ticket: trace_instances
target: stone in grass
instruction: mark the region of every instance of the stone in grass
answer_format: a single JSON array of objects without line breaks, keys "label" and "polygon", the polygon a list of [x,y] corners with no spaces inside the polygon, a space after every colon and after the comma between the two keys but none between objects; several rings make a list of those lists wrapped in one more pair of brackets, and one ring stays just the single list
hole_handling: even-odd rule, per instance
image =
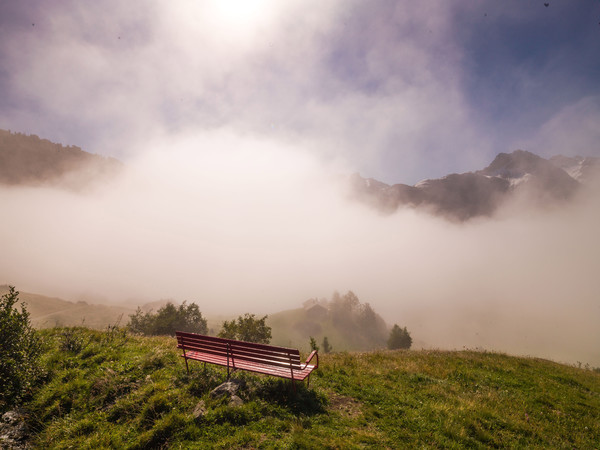
[{"label": "stone in grass", "polygon": [[0,423],[0,448],[20,449],[29,448],[25,441],[28,437],[28,428],[25,422],[25,415],[23,410],[15,410],[13,411],[9,411],[3,414]]},{"label": "stone in grass", "polygon": [[200,400],[200,401],[196,406],[193,412],[193,416],[196,421],[201,421],[204,416],[206,415],[207,411],[205,404],[203,400]]},{"label": "stone in grass", "polygon": [[210,392],[210,397],[215,398],[220,397],[224,395],[229,395],[230,397],[235,396],[239,388],[245,385],[245,381],[241,380],[234,379],[223,383],[215,388]]},{"label": "stone in grass", "polygon": [[243,405],[244,403],[242,399],[236,395],[232,395],[229,402],[229,406],[234,407],[238,407]]}]

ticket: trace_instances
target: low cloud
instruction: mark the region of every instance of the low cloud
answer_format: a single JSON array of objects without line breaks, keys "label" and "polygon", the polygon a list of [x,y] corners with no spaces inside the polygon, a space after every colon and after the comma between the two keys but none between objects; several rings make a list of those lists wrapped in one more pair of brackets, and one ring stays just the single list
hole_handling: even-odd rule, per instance
[{"label": "low cloud", "polygon": [[517,148],[527,148],[534,152],[545,157],[549,157],[560,154],[570,156],[587,156],[591,154],[598,155],[598,143],[600,139],[600,130],[597,125],[600,120],[600,96],[590,96],[579,100],[560,109],[545,122],[533,136],[526,140],[515,143]]},{"label": "low cloud", "polygon": [[457,224],[409,209],[386,217],[347,199],[343,183],[346,166],[325,166],[308,151],[275,141],[222,129],[211,134],[166,136],[144,143],[145,152],[128,162],[124,176],[83,195],[57,189],[25,188],[1,188],[0,195],[5,213],[0,225],[3,252],[0,273],[20,290],[62,296],[68,299],[103,297],[118,303],[150,301],[164,298],[197,302],[206,314],[253,312],[263,314],[297,307],[309,297],[329,297],[333,291],[353,290],[363,302],[368,302],[390,323],[409,327],[417,346],[447,348],[483,348],[600,365],[598,291],[599,244],[596,235],[600,219],[597,194],[568,206],[544,210],[507,211],[498,217]]}]

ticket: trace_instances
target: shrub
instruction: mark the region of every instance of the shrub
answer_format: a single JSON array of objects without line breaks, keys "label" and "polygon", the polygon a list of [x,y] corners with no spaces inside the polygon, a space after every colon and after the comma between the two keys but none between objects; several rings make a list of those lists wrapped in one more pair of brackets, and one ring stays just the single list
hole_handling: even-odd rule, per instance
[{"label": "shrub", "polygon": [[219,337],[231,339],[237,339],[243,341],[268,344],[271,339],[271,327],[267,326],[265,322],[268,316],[265,316],[260,319],[256,319],[254,314],[247,313],[243,316],[239,316],[236,320],[224,321],[222,328],[218,335]]},{"label": "shrub", "polygon": [[395,324],[391,331],[387,344],[389,349],[409,349],[412,344],[412,339],[409,332],[407,331],[406,327],[402,328]]},{"label": "shrub", "polygon": [[61,337],[60,350],[69,353],[74,354],[78,354],[85,348],[86,348],[90,341],[84,342],[82,335],[81,330],[76,328],[64,328],[61,333]]},{"label": "shrub", "polygon": [[11,285],[9,291],[0,298],[0,338],[2,342],[0,349],[0,411],[13,406],[30,393],[41,372],[39,361],[41,353],[41,341],[37,333],[32,327],[29,320],[29,314],[22,302],[20,311],[14,306],[18,301],[19,292]]},{"label": "shrub", "polygon": [[131,331],[147,335],[175,335],[175,331],[180,331],[193,332],[201,334],[206,334],[208,329],[206,319],[204,319],[197,304],[193,303],[186,305],[185,301],[178,307],[169,302],[155,313],[149,312],[143,313],[139,307],[134,315],[130,315],[130,320],[129,327]]},{"label": "shrub", "polygon": [[323,339],[322,343],[322,347],[325,354],[330,353],[332,350],[332,348],[326,335]]}]

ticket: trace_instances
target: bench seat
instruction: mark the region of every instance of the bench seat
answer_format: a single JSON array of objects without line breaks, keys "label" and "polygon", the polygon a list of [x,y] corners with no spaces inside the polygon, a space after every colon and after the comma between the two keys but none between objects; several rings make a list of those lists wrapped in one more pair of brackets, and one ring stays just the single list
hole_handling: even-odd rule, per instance
[{"label": "bench seat", "polygon": [[[179,347],[184,352],[181,356],[185,359],[186,367],[189,373],[188,359],[227,367],[229,379],[230,370],[244,370],[289,379],[293,382],[307,380],[307,384],[310,380],[310,375],[318,366],[318,355],[315,350],[310,354],[305,363],[301,363],[299,351],[295,349],[241,341],[178,331],[176,335]],[[316,357],[315,363],[311,364],[312,359]]]}]

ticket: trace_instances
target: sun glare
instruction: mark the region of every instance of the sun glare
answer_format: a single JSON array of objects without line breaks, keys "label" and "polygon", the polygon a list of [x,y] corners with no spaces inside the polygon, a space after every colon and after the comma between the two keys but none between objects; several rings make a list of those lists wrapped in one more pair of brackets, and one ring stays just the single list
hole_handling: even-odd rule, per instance
[{"label": "sun glare", "polygon": [[274,6],[267,0],[214,0],[211,4],[214,13],[215,25],[225,27],[231,32],[242,34],[266,23],[272,15]]}]

